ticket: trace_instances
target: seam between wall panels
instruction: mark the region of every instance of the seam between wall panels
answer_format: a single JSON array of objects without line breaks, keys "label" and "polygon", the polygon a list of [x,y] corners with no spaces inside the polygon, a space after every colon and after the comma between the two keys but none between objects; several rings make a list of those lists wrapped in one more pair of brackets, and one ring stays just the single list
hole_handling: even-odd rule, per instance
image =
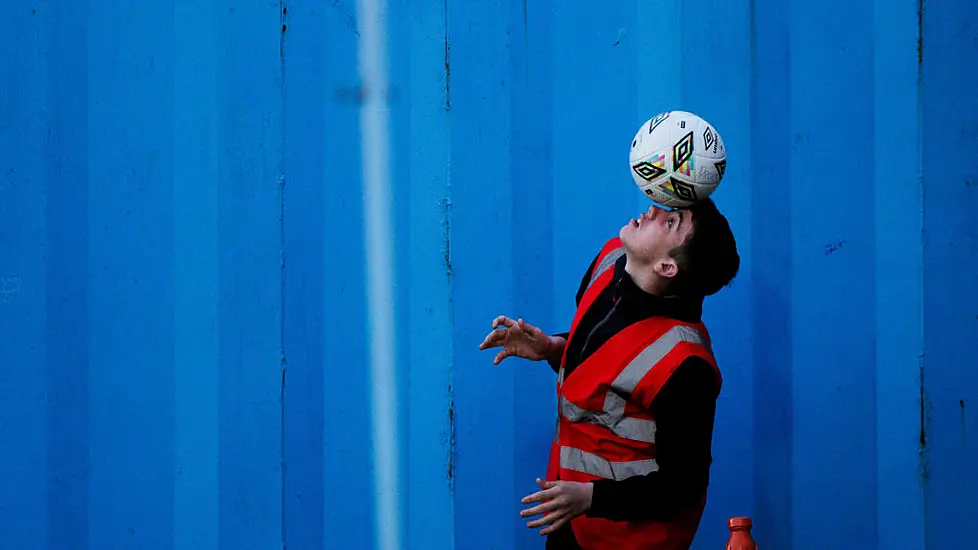
[{"label": "seam between wall panels", "polygon": [[286,455],[286,384],[287,360],[285,351],[286,333],[286,271],[284,215],[285,211],[285,108],[286,98],[285,41],[287,8],[284,0],[279,1],[279,23],[281,27],[279,39],[279,52],[280,72],[279,76],[280,98],[279,105],[281,120],[279,142],[279,178],[278,182],[279,202],[280,272],[280,309],[279,313],[280,335],[280,371],[281,375],[280,396],[280,543],[282,550],[287,548],[287,529],[286,512],[287,504]]}]

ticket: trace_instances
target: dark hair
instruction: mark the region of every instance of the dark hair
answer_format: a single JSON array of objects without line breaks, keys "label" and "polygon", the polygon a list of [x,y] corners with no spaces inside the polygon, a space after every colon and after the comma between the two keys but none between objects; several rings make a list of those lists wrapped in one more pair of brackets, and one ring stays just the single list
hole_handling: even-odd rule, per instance
[{"label": "dark hair", "polygon": [[670,254],[679,267],[679,272],[674,281],[674,293],[691,294],[704,297],[714,294],[729,283],[737,274],[740,264],[735,238],[727,220],[717,208],[712,199],[707,198],[700,201],[687,209],[693,213],[693,229],[681,245],[671,250]]}]

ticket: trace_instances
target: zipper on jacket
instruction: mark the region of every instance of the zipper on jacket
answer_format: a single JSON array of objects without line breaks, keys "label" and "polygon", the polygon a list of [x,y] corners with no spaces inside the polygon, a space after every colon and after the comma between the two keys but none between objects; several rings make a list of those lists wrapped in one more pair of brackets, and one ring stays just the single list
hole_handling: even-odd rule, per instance
[{"label": "zipper on jacket", "polygon": [[582,347],[580,355],[578,358],[578,365],[584,361],[589,342],[590,342],[592,337],[611,317],[619,304],[617,297],[621,278],[616,281],[612,299],[614,304],[610,311],[606,314],[602,320],[594,326],[594,327],[589,333]]}]

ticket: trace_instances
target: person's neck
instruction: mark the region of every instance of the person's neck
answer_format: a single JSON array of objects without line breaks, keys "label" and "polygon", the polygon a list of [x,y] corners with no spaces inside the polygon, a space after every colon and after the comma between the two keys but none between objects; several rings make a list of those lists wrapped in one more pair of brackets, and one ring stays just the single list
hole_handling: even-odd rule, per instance
[{"label": "person's neck", "polygon": [[664,286],[661,279],[655,272],[652,266],[638,264],[626,256],[625,272],[629,274],[636,286],[647,293],[657,296],[663,296]]}]

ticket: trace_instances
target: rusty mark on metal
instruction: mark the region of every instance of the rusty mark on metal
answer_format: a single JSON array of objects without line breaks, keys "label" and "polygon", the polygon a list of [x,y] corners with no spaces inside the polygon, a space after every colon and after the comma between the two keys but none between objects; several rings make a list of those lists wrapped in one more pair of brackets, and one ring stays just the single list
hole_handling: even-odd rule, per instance
[{"label": "rusty mark on metal", "polygon": [[448,411],[449,427],[449,446],[448,469],[447,473],[450,486],[454,487],[454,466],[456,443],[455,416],[453,391],[450,384],[448,388],[450,399]]},{"label": "rusty mark on metal", "polygon": [[840,239],[832,243],[825,245],[825,255],[827,256],[837,251],[847,244],[847,239]]},{"label": "rusty mark on metal", "polygon": [[443,218],[443,239],[444,245],[443,249],[444,261],[444,266],[446,271],[446,275],[450,280],[452,273],[451,248],[451,213],[452,203],[450,198],[446,197],[439,200],[439,204],[442,210]]},{"label": "rusty mark on metal", "polygon": [[929,420],[924,373],[924,354],[918,355],[919,383],[919,403],[920,413],[919,446],[918,450],[919,458],[919,472],[922,481],[926,482],[929,476],[929,465],[927,455],[928,424]]},{"label": "rusty mark on metal", "polygon": [[919,443],[922,450],[926,446],[926,406],[923,363],[921,356],[919,367],[919,395],[920,417],[920,424]]},{"label": "rusty mark on metal", "polygon": [[918,0],[917,20],[918,30],[917,51],[918,61],[918,65],[922,65],[923,61],[923,20],[924,0]]},{"label": "rusty mark on metal", "polygon": [[285,4],[285,0],[280,0],[280,15],[281,31],[279,49],[280,58],[282,61],[282,77],[284,83],[284,58],[285,36],[287,25],[286,17],[287,15],[287,8]]},{"label": "rusty mark on metal", "polygon": [[962,441],[966,440],[966,421],[965,404],[962,398],[959,403],[961,418]]},{"label": "rusty mark on metal", "polygon": [[445,77],[445,110],[450,112],[451,108],[450,82],[451,80],[450,53],[451,49],[450,45],[449,32],[448,9],[448,0],[444,0],[444,44],[445,48],[444,55]]}]

